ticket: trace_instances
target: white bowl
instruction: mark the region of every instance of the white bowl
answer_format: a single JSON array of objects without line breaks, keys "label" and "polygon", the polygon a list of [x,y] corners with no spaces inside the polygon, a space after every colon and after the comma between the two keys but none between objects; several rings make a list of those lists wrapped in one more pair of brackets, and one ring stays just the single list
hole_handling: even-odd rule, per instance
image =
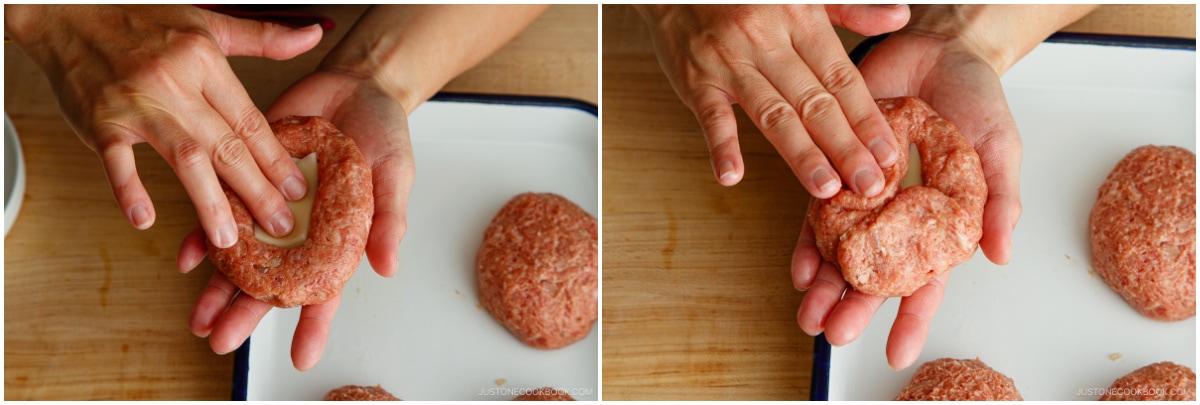
[{"label": "white bowl", "polygon": [[25,188],[26,176],[24,162],[19,140],[9,117],[5,113],[4,132],[4,230],[6,236],[14,224],[23,201]]}]

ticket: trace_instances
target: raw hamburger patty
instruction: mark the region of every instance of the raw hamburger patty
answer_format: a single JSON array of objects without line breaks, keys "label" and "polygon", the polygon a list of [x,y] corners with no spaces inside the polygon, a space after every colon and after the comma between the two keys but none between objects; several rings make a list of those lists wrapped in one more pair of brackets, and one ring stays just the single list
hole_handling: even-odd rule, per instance
[{"label": "raw hamburger patty", "polygon": [[598,229],[596,219],[575,204],[560,196],[548,193],[524,193],[515,197],[502,207],[485,231],[482,245],[477,254],[477,271],[480,299],[483,306],[518,339],[530,346],[543,349],[554,349],[566,346],[587,336],[598,316]]},{"label": "raw hamburger patty", "polygon": [[1012,379],[989,367],[980,360],[962,360],[943,358],[922,364],[907,386],[902,389],[895,400],[938,401],[995,400],[1002,401],[1023,400]]},{"label": "raw hamburger patty", "polygon": [[1164,321],[1184,320],[1195,315],[1196,229],[1196,171],[1195,154],[1179,147],[1146,145],[1133,150],[1119,162],[1100,187],[1096,203],[1090,214],[1090,229],[1094,270],[1134,308],[1149,318]]},{"label": "raw hamburger patty", "polygon": [[1116,380],[1099,400],[1104,401],[1165,401],[1196,401],[1196,377],[1194,371],[1187,367],[1170,362],[1160,362],[1140,368]]},{"label": "raw hamburger patty", "polygon": [[[979,158],[973,148],[951,122],[941,117],[926,103],[915,97],[876,100],[896,136],[901,156],[893,166],[884,170],[886,181],[884,191],[870,199],[844,188],[828,200],[816,200],[811,204],[807,219],[814,232],[817,247],[823,258],[839,267],[845,280],[857,291],[878,296],[908,296],[928,282],[973,256],[982,235],[982,220],[987,188]],[[901,189],[901,183],[908,169],[909,143],[914,143],[920,152],[923,185]]]},{"label": "raw hamburger patty", "polygon": [[328,121],[322,118],[289,116],[272,123],[270,127],[291,157],[301,157],[316,152],[318,164],[318,182],[307,239],[300,246],[285,248],[263,243],[254,237],[254,219],[238,195],[229,186],[222,184],[237,225],[238,240],[232,247],[221,249],[209,243],[209,257],[216,267],[244,292],[275,307],[290,307],[323,303],[338,294],[353,273],[363,255],[374,209],[370,167],[352,139],[342,134]]},{"label": "raw hamburger patty", "polygon": [[401,400],[391,394],[378,385],[373,387],[365,386],[346,385],[342,387],[332,390],[324,397],[324,401],[398,401]]},{"label": "raw hamburger patty", "polygon": [[576,400],[564,391],[549,387],[544,387],[523,394],[514,398],[513,401],[574,401]]}]

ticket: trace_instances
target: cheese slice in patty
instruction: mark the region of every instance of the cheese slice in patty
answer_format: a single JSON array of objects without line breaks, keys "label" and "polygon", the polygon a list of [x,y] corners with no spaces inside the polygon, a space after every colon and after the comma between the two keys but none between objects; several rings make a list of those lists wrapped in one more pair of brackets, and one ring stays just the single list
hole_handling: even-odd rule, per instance
[{"label": "cheese slice in patty", "polygon": [[307,184],[307,193],[303,198],[297,201],[285,201],[292,212],[295,220],[293,230],[285,236],[277,238],[271,235],[256,223],[254,224],[255,238],[262,242],[280,247],[289,248],[302,245],[307,238],[309,225],[311,221],[312,208],[317,188],[317,156],[315,152],[301,158],[293,158],[306,180]]}]

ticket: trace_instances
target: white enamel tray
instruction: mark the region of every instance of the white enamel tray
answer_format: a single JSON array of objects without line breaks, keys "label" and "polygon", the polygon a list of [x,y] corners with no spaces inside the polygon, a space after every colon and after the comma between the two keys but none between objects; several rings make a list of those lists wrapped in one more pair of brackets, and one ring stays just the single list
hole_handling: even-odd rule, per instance
[{"label": "white enamel tray", "polygon": [[598,213],[597,117],[593,106],[552,99],[482,97],[467,101],[429,101],[409,118],[418,176],[408,207],[408,229],[400,247],[399,273],[389,280],[376,275],[365,258],[345,288],[324,355],[316,367],[306,372],[295,371],[290,360],[290,344],[299,309],[272,310],[252,335],[248,353],[240,352],[233,398],[255,400],[321,400],[327,391],[347,384],[381,386],[403,400],[508,400],[526,390],[549,386],[564,390],[581,400],[598,400],[598,323],[586,339],[554,352],[535,349],[523,345],[478,304],[474,259],[489,220],[510,197],[525,191],[554,192],[568,198],[593,215]]},{"label": "white enamel tray", "polygon": [[[954,270],[920,358],[915,365],[899,372],[887,367],[885,343],[899,302],[889,299],[856,342],[830,351],[828,374],[828,399],[883,400],[893,399],[921,364],[940,357],[977,358],[1012,378],[1025,400],[1093,400],[1118,377],[1157,361],[1171,361],[1196,368],[1196,318],[1170,323],[1152,321],[1135,311],[1092,272],[1088,219],[1099,186],[1121,157],[1143,144],[1175,145],[1196,151],[1196,61],[1195,50],[1061,43],[1043,43],[1001,78],[1024,144],[1021,178],[1023,213],[1013,236],[1012,263],[1000,267],[989,262],[981,252]],[[815,381],[822,377],[819,363]]]}]

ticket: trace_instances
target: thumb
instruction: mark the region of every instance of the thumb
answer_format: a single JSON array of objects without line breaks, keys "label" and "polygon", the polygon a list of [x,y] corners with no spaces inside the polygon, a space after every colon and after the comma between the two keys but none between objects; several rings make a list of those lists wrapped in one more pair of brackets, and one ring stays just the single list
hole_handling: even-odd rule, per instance
[{"label": "thumb", "polygon": [[825,5],[826,11],[832,24],[840,26],[865,36],[873,36],[898,30],[906,25],[910,17],[910,11],[907,5],[863,5]]},{"label": "thumb", "polygon": [[277,60],[290,59],[315,47],[322,37],[323,32],[319,24],[300,28],[291,28],[274,23],[236,18],[214,13],[208,11],[205,15],[212,34],[225,56],[243,56],[264,57]]}]

